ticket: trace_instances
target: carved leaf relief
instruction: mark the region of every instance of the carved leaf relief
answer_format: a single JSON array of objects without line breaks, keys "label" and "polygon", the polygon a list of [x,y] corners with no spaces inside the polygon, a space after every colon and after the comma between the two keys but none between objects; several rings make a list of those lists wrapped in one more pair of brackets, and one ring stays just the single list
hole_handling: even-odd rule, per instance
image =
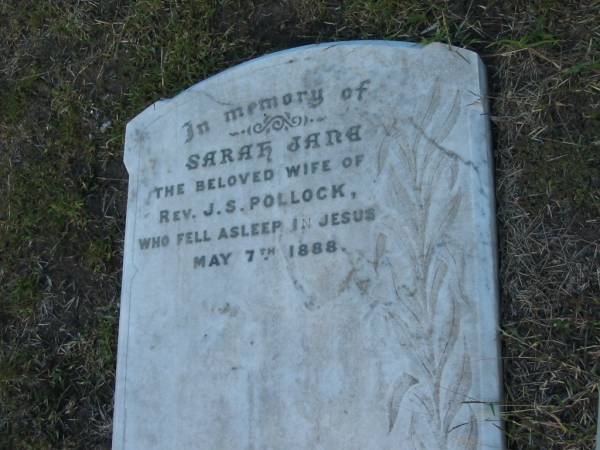
[{"label": "carved leaf relief", "polygon": [[[470,407],[465,401],[469,397],[472,386],[472,370],[468,344],[464,336],[463,319],[472,307],[472,302],[463,286],[465,276],[465,248],[450,239],[463,210],[465,196],[459,181],[461,168],[457,153],[444,147],[444,142],[456,127],[461,113],[461,92],[443,93],[441,83],[436,82],[425,105],[414,117],[387,129],[377,157],[377,174],[384,178],[390,206],[388,222],[393,240],[379,233],[375,246],[374,271],[378,277],[390,277],[395,291],[395,299],[381,306],[390,336],[403,356],[411,360],[410,370],[399,374],[390,388],[387,407],[389,434],[397,427],[402,404],[406,403],[410,420],[407,425],[411,448],[445,450],[460,448],[476,449],[478,444],[478,426]],[[450,103],[442,103],[442,95],[451,97]],[[406,448],[406,442],[398,442],[398,448]],[[422,412],[409,412],[418,405]],[[380,265],[385,252],[386,266]],[[388,163],[394,158],[395,164]]]}]

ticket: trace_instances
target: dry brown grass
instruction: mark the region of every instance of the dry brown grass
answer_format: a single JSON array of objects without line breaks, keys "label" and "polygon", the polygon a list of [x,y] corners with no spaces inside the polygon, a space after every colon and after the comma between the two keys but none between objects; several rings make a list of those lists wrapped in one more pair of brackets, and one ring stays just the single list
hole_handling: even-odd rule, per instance
[{"label": "dry brown grass", "polygon": [[68,1],[0,0],[0,349],[0,449],[109,448],[110,438],[126,178],[121,162],[124,124],[141,109],[229,66],[264,53],[306,43],[359,38],[447,42],[479,51],[489,70],[496,169],[499,232],[506,431],[509,449],[592,449],[594,439],[600,365],[600,61],[600,1],[524,1],[326,0],[214,1]]}]

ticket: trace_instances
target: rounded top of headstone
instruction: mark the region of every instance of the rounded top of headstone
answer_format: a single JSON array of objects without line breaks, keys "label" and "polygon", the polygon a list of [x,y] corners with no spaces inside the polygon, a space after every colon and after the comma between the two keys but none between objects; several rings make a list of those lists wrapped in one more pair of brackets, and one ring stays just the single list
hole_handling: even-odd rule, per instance
[{"label": "rounded top of headstone", "polygon": [[[288,78],[287,74],[304,70],[312,72],[314,78],[319,78],[315,73],[330,71],[336,66],[345,70],[353,70],[366,73],[379,70],[384,65],[393,64],[395,60],[409,58],[407,63],[411,65],[413,76],[422,76],[426,78],[432,76],[443,77],[445,73],[452,74],[452,78],[442,80],[451,85],[464,85],[475,86],[485,82],[485,70],[479,56],[473,51],[441,43],[432,43],[425,45],[410,42],[379,40],[353,40],[306,45],[274,52],[239,64],[218,73],[189,87],[170,99],[161,99],[148,107],[129,122],[128,126],[135,123],[137,129],[147,126],[165,114],[176,109],[195,98],[198,94],[210,97],[214,87],[236,79],[257,80],[274,85],[286,84]],[[466,70],[466,66],[473,65],[478,70]],[[307,63],[305,69],[298,67],[301,62]],[[252,89],[252,83],[248,83],[247,87]],[[398,75],[406,77],[406,72]],[[219,105],[219,100],[215,99],[215,103]],[[222,101],[222,106],[228,106]],[[464,76],[457,77],[457,73]]]}]

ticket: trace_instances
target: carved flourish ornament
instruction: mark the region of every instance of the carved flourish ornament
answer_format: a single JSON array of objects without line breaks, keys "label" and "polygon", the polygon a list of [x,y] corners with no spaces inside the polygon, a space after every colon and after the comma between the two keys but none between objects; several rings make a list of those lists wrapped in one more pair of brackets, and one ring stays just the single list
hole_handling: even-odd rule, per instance
[{"label": "carved flourish ornament", "polygon": [[228,133],[232,136],[245,135],[259,134],[263,133],[268,134],[272,131],[277,132],[282,130],[287,131],[292,128],[295,128],[303,125],[305,126],[311,123],[324,121],[326,117],[322,117],[312,118],[305,115],[293,115],[286,111],[285,113],[276,115],[269,115],[265,114],[262,122],[258,122],[243,129],[238,131]]}]

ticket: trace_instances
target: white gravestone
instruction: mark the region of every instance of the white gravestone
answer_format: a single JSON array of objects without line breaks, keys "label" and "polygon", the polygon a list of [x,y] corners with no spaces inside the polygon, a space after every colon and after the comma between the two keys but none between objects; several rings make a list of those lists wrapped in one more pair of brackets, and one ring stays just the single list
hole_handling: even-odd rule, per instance
[{"label": "white gravestone", "polygon": [[233,68],[197,84],[172,99],[155,103],[128,124],[124,159],[130,176],[125,246],[113,443],[113,449],[300,450],[500,449],[503,443],[498,404],[501,396],[493,187],[484,69],[476,53],[440,44],[425,45],[367,41],[316,45],[276,53]]}]

